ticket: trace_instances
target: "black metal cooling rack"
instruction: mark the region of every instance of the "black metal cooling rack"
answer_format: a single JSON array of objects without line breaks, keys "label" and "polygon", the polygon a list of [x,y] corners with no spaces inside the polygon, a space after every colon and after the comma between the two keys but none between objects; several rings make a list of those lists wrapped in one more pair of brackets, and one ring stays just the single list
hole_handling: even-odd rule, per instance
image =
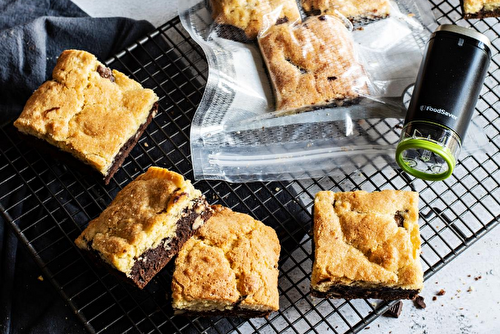
[{"label": "black metal cooling rack", "polygon": [[[153,88],[160,97],[160,112],[109,185],[105,187],[99,180],[90,178],[40,154],[20,138],[12,125],[0,129],[0,210],[4,218],[11,224],[20,240],[28,247],[44,274],[73,309],[89,332],[244,333],[252,332],[271,333],[322,333],[329,329],[333,333],[357,332],[386,311],[390,303],[371,300],[333,300],[317,299],[310,296],[309,288],[312,259],[310,228],[313,197],[320,190],[349,191],[359,189],[370,191],[385,189],[406,189],[420,192],[421,234],[423,245],[422,259],[427,279],[500,222],[500,106],[499,102],[500,82],[500,20],[463,21],[458,1],[430,1],[440,23],[454,22],[473,27],[492,39],[494,54],[488,78],[477,108],[484,130],[494,146],[493,153],[469,156],[461,161],[452,176],[447,181],[431,183],[409,177],[401,171],[390,168],[377,169],[371,160],[358,172],[299,181],[235,184],[218,181],[199,181],[194,184],[203,191],[211,203],[219,203],[238,211],[248,213],[276,229],[282,245],[279,282],[280,310],[267,319],[211,318],[189,318],[174,316],[169,301],[172,265],[168,266],[142,291],[116,281],[114,277],[88,263],[75,248],[73,241],[90,220],[101,212],[123,186],[152,165],[163,166],[192,178],[189,147],[190,122],[202,95],[207,76],[207,66],[203,53],[183,29],[177,18],[165,24],[139,42],[108,61],[108,65],[129,74],[145,86]],[[386,136],[395,126],[382,120],[369,125],[378,136]]]}]

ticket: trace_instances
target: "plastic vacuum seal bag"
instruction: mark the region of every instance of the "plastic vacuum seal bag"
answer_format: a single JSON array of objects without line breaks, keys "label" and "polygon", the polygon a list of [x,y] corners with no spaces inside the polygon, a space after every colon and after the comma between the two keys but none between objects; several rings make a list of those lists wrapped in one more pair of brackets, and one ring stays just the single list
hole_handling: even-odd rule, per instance
[{"label": "plastic vacuum seal bag", "polygon": [[276,102],[275,109],[277,113],[294,113],[306,110],[330,106],[344,106],[358,103],[361,97],[369,95],[367,74],[360,63],[351,32],[346,28],[344,21],[338,17],[325,15],[307,17],[302,23],[288,24],[278,24],[261,31],[258,38],[258,42],[264,62],[268,71]]},{"label": "plastic vacuum seal bag", "polygon": [[[191,124],[191,154],[195,179],[218,179],[234,182],[301,179],[329,175],[339,170],[349,173],[368,165],[381,169],[388,165],[396,166],[394,156],[405,112],[403,101],[408,99],[408,89],[414,83],[425,46],[431,31],[437,26],[426,1],[401,0],[392,3],[389,17],[361,25],[354,21],[354,31],[346,33],[353,38],[353,57],[327,56],[337,60],[354,59],[342,75],[320,76],[331,69],[314,68],[314,65],[328,66],[317,53],[326,54],[331,51],[329,37],[316,38],[319,33],[313,34],[316,28],[307,26],[325,21],[343,20],[349,27],[349,22],[344,16],[318,15],[308,18],[302,8],[294,9],[295,0],[226,1],[222,0],[179,0],[179,13],[183,26],[202,48],[207,58],[209,73],[205,91]],[[329,85],[341,91],[320,101],[321,89]],[[287,55],[282,63],[273,62],[276,68],[268,62],[276,53],[286,49]],[[296,104],[283,106],[280,92],[290,100],[303,100]],[[277,38],[263,43],[264,39],[277,30],[283,30]],[[344,56],[352,50],[348,47],[342,47],[337,52]],[[317,91],[317,97],[307,100],[306,92]],[[291,29],[298,29],[300,33],[290,33],[287,38],[282,37]],[[227,8],[227,4],[241,3],[239,7]],[[226,8],[218,7],[220,3],[226,3]],[[308,75],[318,78],[307,81]],[[246,2],[260,4],[253,7]]]}]

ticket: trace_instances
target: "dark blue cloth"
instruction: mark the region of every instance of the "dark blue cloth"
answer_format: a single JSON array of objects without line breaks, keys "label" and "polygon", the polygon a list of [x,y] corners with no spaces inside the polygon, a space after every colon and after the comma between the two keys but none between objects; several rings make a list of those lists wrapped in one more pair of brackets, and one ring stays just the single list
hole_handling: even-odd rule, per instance
[{"label": "dark blue cloth", "polygon": [[[57,60],[58,55],[65,49],[79,49],[89,51],[103,61],[134,42],[154,28],[150,23],[123,18],[91,18],[79,8],[68,0],[0,0],[0,125],[10,122],[19,115],[27,99],[38,86],[51,77],[51,72]],[[84,333],[84,327],[48,281],[39,280],[41,272],[24,245],[18,241],[10,227],[0,216],[0,333]],[[0,189],[0,195],[8,193],[9,189]],[[15,202],[17,198],[12,198],[8,201]]]}]

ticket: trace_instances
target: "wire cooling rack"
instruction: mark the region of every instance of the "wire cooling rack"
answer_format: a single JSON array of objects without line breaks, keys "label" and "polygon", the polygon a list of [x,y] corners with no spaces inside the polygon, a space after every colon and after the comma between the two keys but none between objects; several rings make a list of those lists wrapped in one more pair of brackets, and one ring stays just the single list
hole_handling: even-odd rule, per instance
[{"label": "wire cooling rack", "polygon": [[[238,211],[248,213],[276,229],[282,245],[279,282],[280,310],[267,319],[213,318],[190,318],[174,316],[170,304],[170,282],[173,266],[169,265],[142,291],[122,283],[87,261],[74,246],[73,241],[90,220],[101,212],[121,188],[152,165],[163,166],[192,178],[189,147],[190,122],[202,95],[207,76],[207,67],[203,53],[182,28],[178,18],[170,21],[139,42],[108,61],[108,65],[130,75],[147,87],[154,88],[160,98],[160,111],[108,187],[103,186],[99,180],[80,174],[41,154],[20,138],[11,124],[0,129],[0,210],[20,239],[28,248],[43,272],[71,307],[89,332],[242,333],[252,332],[269,333],[324,333],[327,329],[334,333],[357,332],[387,310],[391,303],[372,300],[331,300],[312,298],[309,293],[310,275],[312,263],[311,212],[314,195],[321,190],[349,191],[359,189],[370,191],[385,189],[402,189],[418,191],[420,195],[422,258],[426,278],[431,276],[500,222],[500,146],[500,115],[499,111],[500,73],[499,39],[500,21],[496,19],[465,21],[461,19],[458,1],[431,1],[440,23],[454,22],[474,28],[486,34],[492,41],[494,54],[488,77],[477,108],[485,132],[494,146],[494,153],[464,157],[448,181],[431,183],[408,177],[405,173],[391,168],[375,169],[370,161],[358,172],[300,181],[238,184],[200,181],[194,184],[205,193],[210,203],[219,203]],[[383,121],[369,123],[375,136],[389,136],[394,126]]]}]

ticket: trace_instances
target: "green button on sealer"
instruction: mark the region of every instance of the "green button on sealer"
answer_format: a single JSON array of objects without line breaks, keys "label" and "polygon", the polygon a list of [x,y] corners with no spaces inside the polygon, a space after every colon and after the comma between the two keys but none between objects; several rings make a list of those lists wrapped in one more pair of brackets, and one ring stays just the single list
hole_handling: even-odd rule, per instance
[{"label": "green button on sealer", "polygon": [[[451,151],[446,147],[444,147],[439,144],[429,140],[421,138],[409,138],[401,141],[396,148],[396,161],[401,168],[408,173],[418,178],[430,181],[438,181],[446,179],[452,174],[456,164],[456,161]],[[434,171],[428,167],[424,170],[413,168],[417,166],[409,161],[405,159],[405,152],[412,151],[410,150],[418,151],[430,154],[434,154],[442,158],[446,163],[448,168],[443,171]]]}]

